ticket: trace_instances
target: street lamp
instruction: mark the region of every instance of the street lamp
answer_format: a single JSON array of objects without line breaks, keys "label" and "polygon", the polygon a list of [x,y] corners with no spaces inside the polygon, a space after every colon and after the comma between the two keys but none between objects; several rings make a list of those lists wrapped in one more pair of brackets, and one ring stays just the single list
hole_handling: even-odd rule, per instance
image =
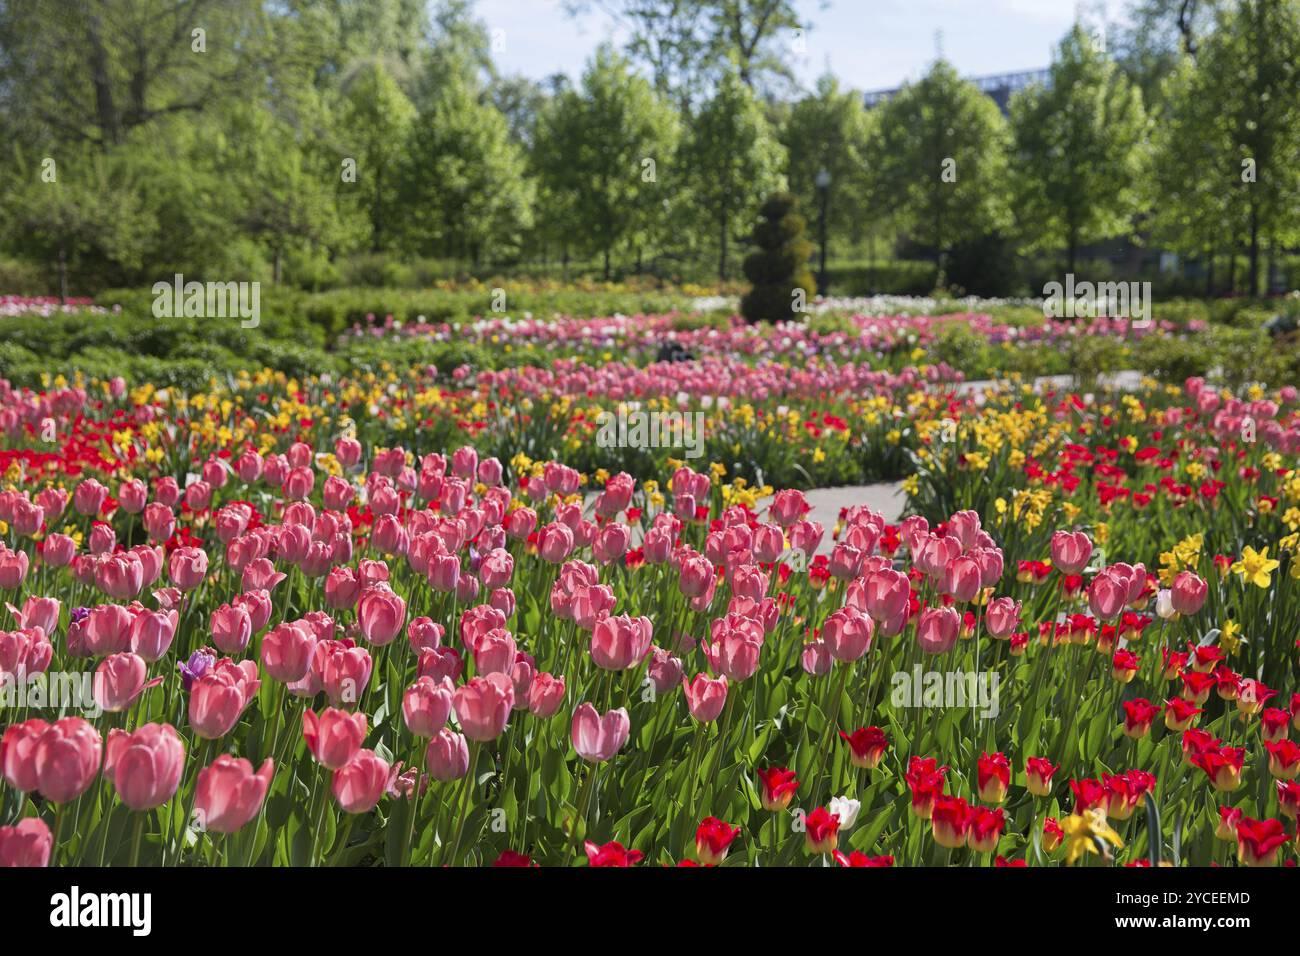
[{"label": "street lamp", "polygon": [[819,195],[820,210],[819,221],[819,242],[820,246],[819,261],[819,270],[817,278],[818,294],[822,296],[827,295],[828,287],[826,268],[827,238],[827,210],[829,189],[831,182],[831,173],[823,166],[815,176],[814,182]]}]

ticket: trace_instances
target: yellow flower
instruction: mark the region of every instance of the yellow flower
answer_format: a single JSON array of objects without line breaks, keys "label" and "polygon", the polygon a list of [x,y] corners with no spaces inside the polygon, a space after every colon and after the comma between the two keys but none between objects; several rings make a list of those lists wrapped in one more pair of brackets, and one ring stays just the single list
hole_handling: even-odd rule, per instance
[{"label": "yellow flower", "polygon": [[1231,570],[1236,573],[1247,583],[1253,584],[1262,589],[1268,588],[1271,583],[1271,572],[1279,567],[1280,561],[1273,559],[1268,559],[1267,548],[1259,552],[1248,546],[1243,549],[1242,558],[1231,566]]},{"label": "yellow flower", "polygon": [[1109,850],[1102,841],[1106,841],[1118,848],[1123,848],[1124,844],[1121,838],[1107,823],[1105,812],[1102,808],[1094,808],[1083,814],[1074,814],[1067,817],[1061,823],[1067,845],[1066,863],[1071,866],[1084,853],[1100,854],[1110,860]]},{"label": "yellow flower", "polygon": [[1225,653],[1231,656],[1237,654],[1244,639],[1238,636],[1241,628],[1233,620],[1227,619],[1222,625],[1219,637],[1219,645]]}]

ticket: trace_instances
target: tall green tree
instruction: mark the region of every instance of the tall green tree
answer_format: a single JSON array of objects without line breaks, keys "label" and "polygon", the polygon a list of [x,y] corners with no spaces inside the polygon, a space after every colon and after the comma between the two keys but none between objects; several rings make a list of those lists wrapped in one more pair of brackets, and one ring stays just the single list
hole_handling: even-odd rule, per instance
[{"label": "tall green tree", "polygon": [[677,115],[655,92],[648,81],[632,72],[629,62],[606,45],[601,47],[583,75],[580,89],[558,95],[540,117],[533,158],[543,187],[562,210],[581,211],[584,228],[575,240],[602,257],[604,277],[610,278],[613,252],[624,243],[636,248],[652,234],[665,215],[669,193],[684,184],[670,164],[679,138]]},{"label": "tall green tree", "polygon": [[449,74],[448,80],[425,110],[415,119],[402,170],[401,196],[406,244],[411,251],[478,263],[489,248],[517,245],[521,232],[531,226],[535,186],[527,176],[526,158],[521,147],[512,140],[506,118],[492,106],[471,75],[462,71]]},{"label": "tall green tree", "polygon": [[728,256],[732,231],[741,223],[748,226],[759,203],[779,185],[784,153],[753,94],[734,71],[725,75],[713,96],[702,106],[683,145],[680,167],[689,172],[694,202],[718,239],[718,277],[724,281],[730,278]]},{"label": "tall green tree", "polygon": [[1064,247],[1069,271],[1074,272],[1079,246],[1126,233],[1140,207],[1148,125],[1139,90],[1119,71],[1111,59],[1094,47],[1093,39],[1077,25],[1063,40],[1051,66],[1049,84],[1032,86],[1014,96],[1010,105],[1012,140],[1011,167],[1016,212],[1026,247]]},{"label": "tall green tree", "polygon": [[0,6],[0,108],[20,130],[45,142],[89,143],[103,149],[121,144],[131,131],[177,113],[198,113],[223,100],[247,95],[269,68],[271,56],[269,19],[255,0],[8,0]]},{"label": "tall green tree", "polygon": [[803,97],[794,104],[782,131],[782,140],[788,152],[789,189],[798,197],[804,209],[817,211],[820,197],[816,182],[819,173],[824,169],[830,176],[827,199],[827,230],[829,235],[844,237],[854,242],[860,240],[865,229],[879,216],[880,205],[871,193],[874,180],[870,173],[870,147],[875,118],[865,109],[861,95],[851,90],[842,89],[835,78],[829,74],[820,78],[813,93]]},{"label": "tall green tree", "polygon": [[1206,296],[1214,294],[1216,279],[1214,267],[1218,254],[1234,250],[1233,193],[1230,177],[1236,175],[1229,167],[1230,159],[1214,100],[1205,94],[1202,77],[1191,59],[1186,57],[1167,78],[1160,95],[1168,107],[1163,117],[1152,129],[1149,191],[1150,223],[1155,239],[1161,246],[1186,256],[1202,258],[1206,266]]},{"label": "tall green tree", "polygon": [[875,189],[904,230],[932,247],[940,284],[944,282],[945,258],[954,242],[1005,228],[1008,220],[1007,150],[1010,139],[1005,121],[994,102],[970,83],[962,80],[949,63],[940,58],[920,81],[906,85],[879,108],[879,136],[873,141],[871,166],[876,178]]},{"label": "tall green tree", "polygon": [[398,197],[397,170],[404,156],[416,111],[407,97],[379,63],[371,63],[352,76],[341,91],[342,101],[337,123],[343,154],[341,161],[354,160],[356,169],[349,171],[349,177],[354,178],[361,205],[368,213],[371,229],[370,248],[375,252],[392,244],[390,221],[394,216]]},{"label": "tall green tree", "polygon": [[1258,293],[1262,244],[1266,241],[1275,248],[1300,241],[1296,217],[1300,194],[1300,5],[1291,0],[1240,0],[1236,10],[1222,15],[1218,27],[1205,43],[1198,59],[1198,91],[1214,104],[1217,118],[1216,161],[1207,174],[1224,177],[1223,186],[1230,194],[1233,219],[1244,234],[1249,262],[1248,292]]}]

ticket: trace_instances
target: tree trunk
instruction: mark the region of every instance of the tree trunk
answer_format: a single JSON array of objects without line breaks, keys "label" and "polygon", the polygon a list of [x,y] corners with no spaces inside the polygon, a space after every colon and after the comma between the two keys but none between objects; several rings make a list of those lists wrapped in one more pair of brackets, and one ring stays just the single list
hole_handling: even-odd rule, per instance
[{"label": "tree trunk", "polygon": [[610,249],[606,247],[603,254],[603,277],[605,282],[610,281],[611,271],[611,267],[610,263],[611,259]]},{"label": "tree trunk", "polygon": [[1072,227],[1069,231],[1067,259],[1068,261],[1068,273],[1074,274],[1077,260],[1078,240],[1078,230]]},{"label": "tree trunk", "polygon": [[1206,298],[1212,298],[1214,295],[1214,282],[1215,250],[1212,244],[1207,250],[1207,258],[1206,281],[1205,292]]},{"label": "tree trunk", "polygon": [[564,244],[562,251],[562,274],[564,282],[568,283],[570,275],[570,253],[568,245]]},{"label": "tree trunk", "polygon": [[1237,245],[1235,237],[1229,248],[1229,266],[1227,280],[1227,291],[1228,295],[1233,295],[1236,291]]}]

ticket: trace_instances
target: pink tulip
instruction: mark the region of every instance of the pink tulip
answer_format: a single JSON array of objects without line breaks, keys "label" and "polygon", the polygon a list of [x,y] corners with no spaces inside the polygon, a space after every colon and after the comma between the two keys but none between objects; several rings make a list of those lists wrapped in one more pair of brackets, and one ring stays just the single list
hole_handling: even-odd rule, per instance
[{"label": "pink tulip", "polygon": [[984,619],[986,629],[993,638],[1002,639],[1009,637],[1020,624],[1021,603],[1013,600],[1009,597],[1000,597],[990,602],[985,612]]},{"label": "pink tulip", "polygon": [[626,710],[622,708],[611,710],[601,717],[591,703],[584,703],[575,711],[571,727],[571,741],[578,755],[589,762],[596,763],[607,761],[625,745],[630,731],[630,721]]},{"label": "pink tulip", "polygon": [[319,764],[331,770],[341,769],[359,752],[367,734],[367,718],[362,712],[353,713],[328,707],[318,717],[310,708],[303,713],[303,735],[308,750]]},{"label": "pink tulip", "polygon": [[224,604],[212,611],[210,618],[210,633],[214,644],[222,652],[228,654],[241,654],[247,648],[252,636],[252,627],[251,616],[244,606]]},{"label": "pink tulip", "polygon": [[834,662],[825,641],[820,638],[805,644],[801,653],[801,665],[806,673],[815,676],[822,676],[829,672]]},{"label": "pink tulip", "polygon": [[745,681],[757,671],[764,639],[761,624],[751,619],[740,619],[730,615],[725,618],[714,620],[711,625],[711,641],[703,648],[713,671],[734,681]]},{"label": "pink tulip", "polygon": [[36,745],[33,757],[37,776],[37,789],[43,797],[55,803],[66,804],[77,798],[89,788],[100,768],[102,752],[102,740],[97,730],[83,718],[67,717],[54,722],[42,733]]},{"label": "pink tulip", "polygon": [[408,730],[417,737],[432,738],[445,725],[450,715],[454,689],[450,680],[444,679],[440,683],[429,677],[420,677],[405,693],[403,699],[403,717]]},{"label": "pink tulip", "polygon": [[143,690],[147,674],[147,665],[143,658],[133,653],[119,653],[106,658],[96,671],[93,688],[95,701],[102,710],[113,713],[128,709]]},{"label": "pink tulip", "polygon": [[171,553],[168,563],[168,572],[170,580],[183,591],[193,590],[204,580],[208,566],[207,553],[200,549],[191,547],[179,547]]},{"label": "pink tulip", "polygon": [[354,571],[347,567],[334,567],[328,574],[325,581],[324,590],[325,602],[328,607],[339,609],[344,609],[354,607],[360,595],[361,587]]},{"label": "pink tulip", "polygon": [[1079,574],[1087,565],[1093,550],[1092,542],[1084,532],[1055,531],[1051,539],[1050,548],[1052,565],[1063,574]]},{"label": "pink tulip", "polygon": [[85,646],[87,653],[93,656],[104,656],[129,650],[131,629],[133,625],[135,616],[128,608],[113,604],[98,606],[92,609],[86,621]]},{"label": "pink tulip", "polygon": [[871,618],[853,608],[847,606],[833,612],[828,617],[822,628],[822,637],[830,654],[835,660],[843,662],[852,662],[862,657],[870,647],[874,628]]},{"label": "pink tulip", "polygon": [[557,523],[545,525],[538,533],[537,543],[539,556],[548,563],[557,564],[565,560],[572,551],[574,546],[574,533],[567,526]]},{"label": "pink tulip", "polygon": [[357,606],[357,618],[360,632],[369,643],[377,647],[389,644],[401,633],[405,622],[406,604],[404,600],[385,585],[377,585],[366,589],[360,596]]},{"label": "pink tulip", "polygon": [[9,786],[21,793],[31,792],[38,788],[39,782],[36,759],[36,751],[41,738],[50,726],[46,721],[34,718],[18,724],[13,724],[6,728],[0,739],[0,775]]},{"label": "pink tulip", "polygon": [[111,597],[123,600],[136,597],[144,586],[144,566],[139,554],[126,552],[104,555],[98,558],[94,566],[95,585]]},{"label": "pink tulip", "polygon": [[454,712],[465,734],[469,739],[480,742],[492,740],[499,736],[504,730],[515,702],[513,683],[509,675],[494,673],[481,677],[476,677],[457,689],[454,696]]},{"label": "pink tulip", "polygon": [[555,677],[549,673],[543,672],[536,675],[529,686],[527,697],[527,706],[532,715],[540,719],[546,719],[552,716],[559,708],[564,698],[566,690],[564,679]]},{"label": "pink tulip", "polygon": [[118,502],[124,512],[131,514],[137,514],[144,510],[148,496],[148,489],[145,483],[139,479],[133,479],[120,484],[118,494]]},{"label": "pink tulip", "polygon": [[221,668],[210,672],[197,680],[191,690],[189,706],[189,722],[195,733],[205,739],[218,739],[230,732],[238,721],[256,691],[256,681],[243,681],[233,672],[238,668]]},{"label": "pink tulip", "polygon": [[223,754],[198,774],[194,800],[195,813],[204,828],[212,832],[227,834],[236,832],[253,819],[260,809],[267,793],[274,773],[274,761],[267,758],[255,774],[249,760]]},{"label": "pink tulip", "polygon": [[175,516],[171,508],[159,500],[146,505],[143,514],[143,522],[151,540],[158,542],[166,541],[173,535],[175,527]]},{"label": "pink tulip", "polygon": [[772,518],[783,528],[789,529],[795,522],[802,520],[811,509],[802,491],[794,490],[783,490],[777,492],[770,507]]},{"label": "pink tulip", "polygon": [[647,675],[651,682],[656,694],[664,694],[677,687],[680,683],[683,676],[683,663],[681,659],[672,655],[667,649],[652,646],[647,667]]},{"label": "pink tulip", "polygon": [[264,461],[261,455],[254,450],[250,448],[244,451],[235,462],[235,472],[244,484],[251,484],[261,477],[264,466]]},{"label": "pink tulip", "polygon": [[633,618],[627,615],[620,615],[616,617],[606,617],[594,625],[590,647],[592,657],[597,666],[606,670],[623,670],[639,664],[649,651],[653,628],[650,619],[644,616]]},{"label": "pink tulip", "polygon": [[270,678],[288,684],[301,680],[308,672],[317,640],[309,625],[304,622],[286,622],[279,625],[266,634],[262,641],[260,659]]},{"label": "pink tulip", "polygon": [[1204,605],[1208,592],[1208,585],[1204,580],[1194,573],[1189,571],[1182,571],[1175,577],[1171,589],[1171,599],[1173,608],[1178,614],[1189,615],[1197,613]]},{"label": "pink tulip", "polygon": [[319,680],[332,705],[354,705],[359,702],[371,678],[373,670],[373,659],[365,649],[355,646],[349,641],[322,640],[318,642],[313,654],[311,671]]},{"label": "pink tulip", "polygon": [[981,568],[974,557],[967,555],[959,555],[948,562],[944,569],[942,588],[943,593],[951,595],[957,601],[967,603],[973,600],[980,593],[982,582]]},{"label": "pink tulip", "polygon": [[48,866],[52,852],[53,838],[47,824],[38,817],[26,817],[15,825],[0,827],[0,868],[43,868]]},{"label": "pink tulip", "polygon": [[921,613],[917,631],[917,640],[922,650],[929,654],[942,654],[952,649],[958,639],[960,627],[960,617],[955,609],[948,607],[929,608]]},{"label": "pink tulip", "polygon": [[73,499],[74,507],[79,514],[92,517],[98,515],[108,495],[108,489],[93,477],[82,481],[74,490]]},{"label": "pink tulip", "polygon": [[71,537],[58,533],[52,533],[47,535],[41,547],[41,555],[44,562],[51,567],[65,567],[71,562],[76,553],[76,543]]},{"label": "pink tulip", "polygon": [[498,548],[487,553],[480,564],[478,573],[483,586],[490,589],[503,587],[509,584],[514,571],[514,560],[510,553],[504,549]]},{"label": "pink tulip", "polygon": [[133,810],[147,812],[169,801],[179,786],[185,759],[185,747],[175,729],[169,724],[148,723],[131,733],[116,729],[110,730],[105,748],[104,775],[111,780],[122,802]]},{"label": "pink tulip", "polygon": [[463,735],[444,727],[431,739],[426,750],[425,765],[428,772],[436,781],[445,782],[462,778],[468,772],[469,758],[467,743]]},{"label": "pink tulip", "polygon": [[693,718],[702,723],[715,721],[721,712],[726,701],[727,691],[727,678],[723,676],[713,680],[704,674],[697,674],[693,680],[688,682],[683,676],[683,686],[689,711]]},{"label": "pink tulip", "polygon": [[443,626],[424,616],[413,619],[407,626],[407,637],[411,647],[417,653],[439,647],[445,634]]},{"label": "pink tulip", "polygon": [[474,656],[476,672],[481,675],[496,673],[508,674],[516,661],[517,645],[510,632],[502,628],[497,628],[475,637],[470,644],[470,649]]},{"label": "pink tulip", "polygon": [[1129,588],[1129,579],[1115,569],[1105,569],[1093,578],[1088,590],[1088,599],[1089,609],[1095,617],[1105,620],[1118,616],[1128,600]]},{"label": "pink tulip", "polygon": [[246,593],[259,590],[268,592],[287,577],[284,573],[276,571],[272,562],[264,557],[253,560],[244,568],[241,578],[241,590]]},{"label": "pink tulip", "polygon": [[12,551],[0,543],[0,589],[9,590],[17,590],[22,584],[27,574],[29,563],[29,557],[25,551]]},{"label": "pink tulip", "polygon": [[352,814],[367,813],[375,807],[387,789],[390,777],[390,765],[371,750],[363,749],[344,767],[335,771],[332,783],[332,792],[341,809]]}]

